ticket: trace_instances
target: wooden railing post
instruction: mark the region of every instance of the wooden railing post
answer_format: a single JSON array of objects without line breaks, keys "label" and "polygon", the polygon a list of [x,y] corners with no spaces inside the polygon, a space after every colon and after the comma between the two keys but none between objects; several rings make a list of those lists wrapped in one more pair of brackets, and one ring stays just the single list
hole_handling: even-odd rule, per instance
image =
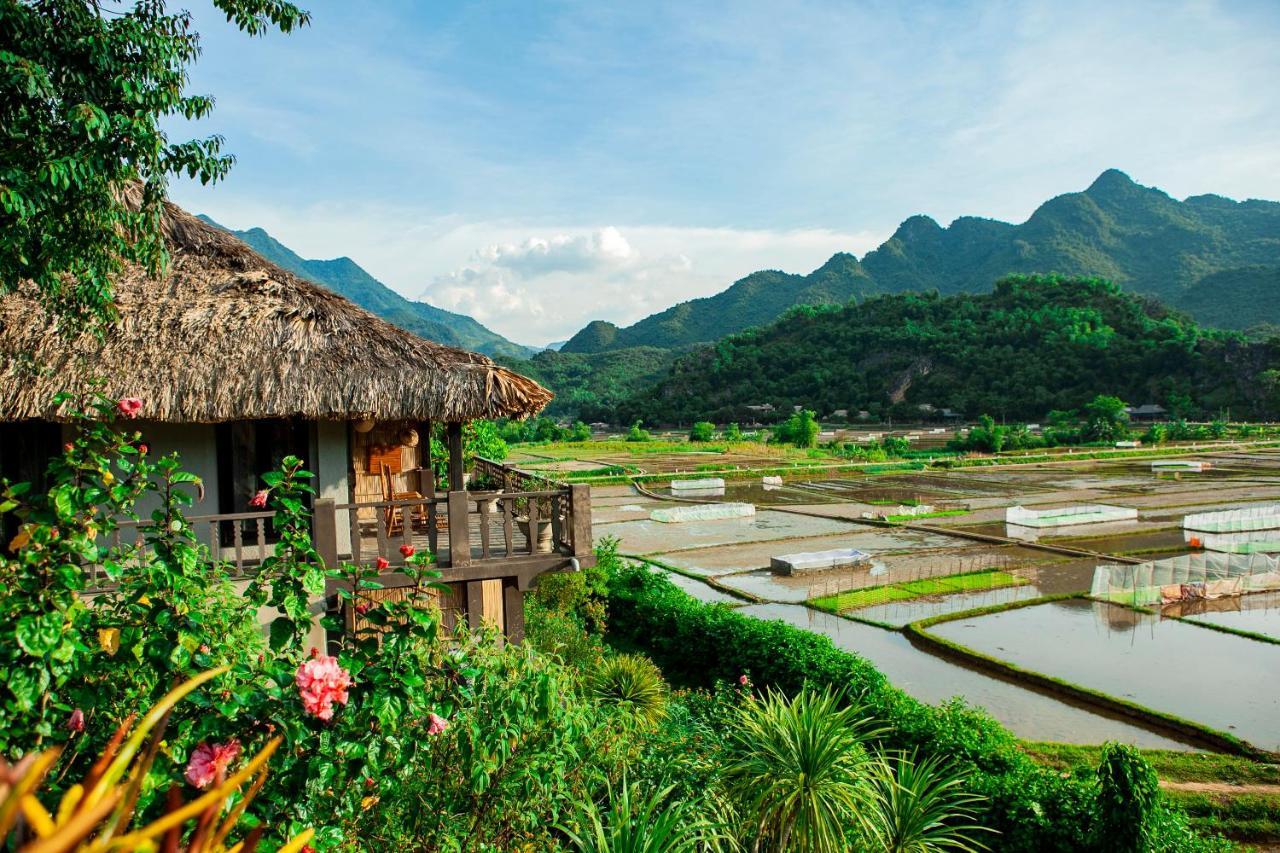
[{"label": "wooden railing post", "polygon": [[570,486],[570,513],[572,521],[572,539],[573,555],[577,557],[588,556],[593,553],[591,508],[590,499],[590,486],[582,484],[575,484]]},{"label": "wooden railing post", "polygon": [[336,501],[331,498],[320,498],[315,501],[313,520],[313,543],[326,569],[338,567],[337,520]]},{"label": "wooden railing post", "polygon": [[471,552],[469,534],[469,496],[467,492],[451,490],[448,494],[449,565],[455,568],[469,566],[471,562]]}]

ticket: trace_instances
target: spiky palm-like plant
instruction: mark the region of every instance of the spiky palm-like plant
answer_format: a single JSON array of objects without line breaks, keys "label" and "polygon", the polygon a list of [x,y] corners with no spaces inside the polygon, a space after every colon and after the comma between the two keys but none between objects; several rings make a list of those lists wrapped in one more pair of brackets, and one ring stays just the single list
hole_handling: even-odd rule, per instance
[{"label": "spiky palm-like plant", "polygon": [[868,777],[870,760],[862,742],[870,734],[868,721],[862,717],[860,708],[844,705],[839,695],[829,690],[819,693],[806,690],[791,698],[772,690],[762,698],[750,697],[742,706],[727,741],[728,760],[724,776],[727,791],[744,817],[750,820],[755,850],[802,851],[813,853],[848,850],[849,835],[866,835],[873,799]]},{"label": "spiky palm-like plant", "polygon": [[691,853],[711,849],[721,849],[725,837],[715,824],[699,813],[695,804],[684,800],[670,800],[673,785],[643,796],[637,784],[628,785],[625,780],[618,788],[609,785],[604,808],[590,800],[579,810],[576,829],[561,827],[574,849],[580,853]]},{"label": "spiky palm-like plant", "polygon": [[976,834],[991,831],[974,823],[974,807],[984,799],[965,790],[964,777],[936,756],[920,759],[914,755],[898,754],[886,756],[879,760],[874,774],[875,805],[871,839],[875,848],[892,853],[936,853],[940,851],[971,852],[988,849],[974,838]]},{"label": "spiky palm-like plant", "polygon": [[643,725],[654,725],[664,717],[666,712],[667,690],[660,671],[649,659],[639,655],[616,655],[604,659],[590,676],[587,683],[590,695],[598,701],[619,711],[625,719]]}]

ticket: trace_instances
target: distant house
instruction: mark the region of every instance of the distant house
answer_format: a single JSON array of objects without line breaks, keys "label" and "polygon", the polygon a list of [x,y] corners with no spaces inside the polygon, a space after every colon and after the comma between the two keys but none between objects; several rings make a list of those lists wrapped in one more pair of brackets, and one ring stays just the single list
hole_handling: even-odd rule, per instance
[{"label": "distant house", "polygon": [[963,418],[963,414],[949,408],[943,408],[940,413],[943,418],[949,420],[959,420]]},{"label": "distant house", "polygon": [[1125,407],[1131,421],[1157,421],[1167,419],[1168,413],[1165,408],[1157,404],[1152,403],[1148,403],[1137,407]]},{"label": "distant house", "polygon": [[769,403],[763,403],[765,404],[751,405],[744,406],[746,410],[755,413],[761,413],[765,414],[775,412],[775,407]]},{"label": "distant house", "polygon": [[828,417],[831,420],[848,420],[848,409],[837,409],[830,413]]},{"label": "distant house", "polygon": [[[465,491],[461,428],[470,420],[533,415],[551,401],[550,391],[481,355],[445,346],[406,332],[327,290],[271,264],[234,236],[168,204],[161,224],[171,258],[170,270],[158,280],[132,267],[114,285],[121,319],[102,339],[88,333],[62,338],[28,287],[0,299],[0,476],[35,482],[64,442],[66,410],[53,402],[58,392],[140,398],[144,403],[136,423],[153,456],[177,450],[185,468],[201,478],[203,499],[191,509],[196,532],[214,554],[244,569],[266,555],[273,540],[269,513],[250,506],[263,474],[289,455],[299,456],[314,474],[317,549],[327,562],[389,560],[395,573],[402,542],[437,552],[446,582],[456,591],[455,611],[517,629],[522,603],[505,590],[526,589],[536,574],[590,558],[589,509],[580,504],[577,528],[571,519],[586,493],[545,502],[561,512],[542,511],[541,524],[553,521],[556,537],[549,552],[512,524],[514,503],[481,499]],[[450,491],[439,491],[430,463],[432,424],[443,425]],[[551,487],[508,482],[499,470],[509,493]],[[401,495],[416,496],[415,504],[387,504]],[[481,540],[471,538],[484,522],[491,524]]]}]

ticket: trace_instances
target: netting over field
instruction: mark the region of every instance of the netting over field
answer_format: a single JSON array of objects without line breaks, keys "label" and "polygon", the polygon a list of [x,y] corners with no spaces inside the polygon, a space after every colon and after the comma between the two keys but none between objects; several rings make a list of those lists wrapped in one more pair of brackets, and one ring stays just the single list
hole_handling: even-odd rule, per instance
[{"label": "netting over field", "polygon": [[1043,510],[1031,510],[1018,505],[1006,508],[1005,519],[1007,523],[1029,527],[1047,527],[1066,526],[1099,522],[1135,520],[1138,514],[1137,509],[1103,504],[1093,504],[1052,508]]},{"label": "netting over field", "polygon": [[1256,553],[1269,553],[1280,552],[1280,529],[1271,529],[1224,533],[1203,533],[1191,530],[1184,530],[1184,540],[1193,546],[1212,551],[1241,554]]},{"label": "netting over field", "polygon": [[1212,599],[1270,590],[1280,590],[1280,559],[1262,554],[1197,553],[1132,565],[1102,564],[1095,569],[1090,596],[1103,600],[1143,606],[1199,599]]},{"label": "netting over field", "polygon": [[756,510],[754,504],[738,503],[716,503],[683,506],[653,510],[650,514],[650,520],[666,523],[677,523],[695,521],[706,521],[755,516]]},{"label": "netting over field", "polygon": [[1183,520],[1183,526],[1185,530],[1207,533],[1232,533],[1263,530],[1280,530],[1280,504],[1265,505],[1186,515]]}]

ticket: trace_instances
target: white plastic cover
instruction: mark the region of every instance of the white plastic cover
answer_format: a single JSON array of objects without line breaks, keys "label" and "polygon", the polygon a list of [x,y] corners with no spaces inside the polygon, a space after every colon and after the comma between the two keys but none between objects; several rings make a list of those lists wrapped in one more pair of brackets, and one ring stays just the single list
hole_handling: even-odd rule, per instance
[{"label": "white plastic cover", "polygon": [[653,510],[650,514],[650,520],[666,523],[676,523],[693,521],[715,520],[755,516],[756,510],[754,504],[725,502],[719,503],[689,505]]},{"label": "white plastic cover", "polygon": [[1013,506],[1006,509],[1005,522],[1028,527],[1056,527],[1112,521],[1136,520],[1138,514],[1137,509],[1103,504],[1093,504],[1051,508],[1043,510],[1033,510],[1020,506]]}]

